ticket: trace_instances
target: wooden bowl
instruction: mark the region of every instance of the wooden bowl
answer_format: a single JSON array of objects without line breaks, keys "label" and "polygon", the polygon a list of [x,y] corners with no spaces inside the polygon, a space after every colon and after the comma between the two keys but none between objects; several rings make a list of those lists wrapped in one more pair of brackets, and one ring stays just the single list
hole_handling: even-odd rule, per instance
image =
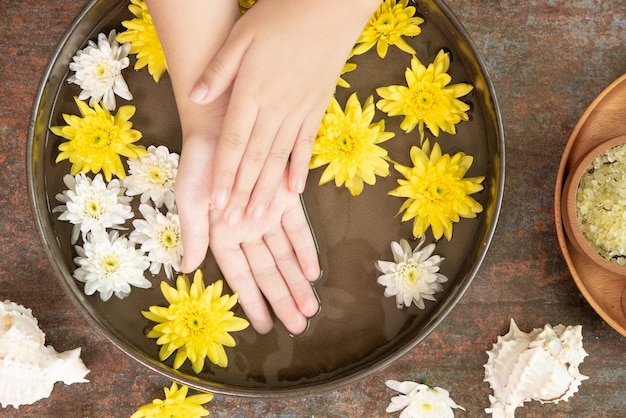
[{"label": "wooden bowl", "polygon": [[556,181],[554,197],[554,211],[556,232],[560,247],[573,279],[583,296],[594,310],[613,328],[626,337],[626,314],[623,308],[623,294],[626,289],[626,276],[609,269],[604,268],[601,264],[593,262],[574,242],[583,242],[574,239],[572,233],[565,231],[565,224],[570,223],[563,218],[564,211],[562,207],[564,186],[568,177],[572,176],[582,159],[597,147],[613,138],[626,135],[626,74],[624,74],[598,95],[582,115],[569,138],[562,155]]},{"label": "wooden bowl", "polygon": [[607,259],[598,253],[591,245],[585,237],[580,227],[577,215],[577,207],[576,203],[578,188],[582,177],[585,173],[592,162],[599,156],[606,151],[612,148],[626,143],[626,135],[621,135],[601,143],[588,152],[585,156],[575,163],[572,170],[567,177],[563,187],[563,191],[561,199],[561,211],[564,229],[572,244],[578,252],[588,258],[590,262],[596,263],[602,268],[626,276],[626,266],[621,266]]}]

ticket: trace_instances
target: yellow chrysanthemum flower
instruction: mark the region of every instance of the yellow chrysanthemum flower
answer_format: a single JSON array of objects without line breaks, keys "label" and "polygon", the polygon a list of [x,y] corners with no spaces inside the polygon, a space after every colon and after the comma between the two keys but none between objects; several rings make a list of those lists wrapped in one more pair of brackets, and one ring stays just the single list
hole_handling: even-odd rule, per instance
[{"label": "yellow chrysanthemum flower", "polygon": [[68,125],[51,127],[51,131],[56,135],[69,140],[60,144],[58,148],[60,152],[56,159],[57,163],[67,158],[72,165],[70,175],[90,172],[97,173],[102,170],[107,181],[111,180],[113,174],[122,179],[127,175],[119,155],[131,158],[137,158],[145,156],[147,152],[144,147],[132,144],[140,139],[142,135],[139,131],[132,129],[132,123],[129,119],[135,114],[135,107],[130,105],[121,106],[114,116],[106,108],[98,104],[91,108],[84,102],[75,98],[81,117],[75,115],[63,114],[64,119]]},{"label": "yellow chrysanthemum flower", "polygon": [[452,237],[453,222],[458,222],[461,218],[473,218],[484,209],[482,205],[469,195],[483,190],[482,182],[484,177],[463,178],[473,162],[473,157],[460,152],[451,157],[449,154],[442,154],[439,146],[436,142],[431,151],[429,141],[426,139],[422,148],[412,146],[410,154],[414,167],[406,167],[400,164],[395,164],[394,168],[406,178],[397,180],[400,186],[388,193],[393,196],[407,198],[398,213],[405,211],[402,217],[402,222],[414,219],[413,228],[413,236],[421,237],[430,225],[435,239],[439,239],[443,234],[450,241]]},{"label": "yellow chrysanthemum flower", "polygon": [[377,145],[395,136],[394,132],[385,132],[384,119],[376,123],[372,123],[375,112],[373,97],[369,97],[362,108],[355,92],[353,93],[348,100],[344,112],[334,96],[324,116],[314,143],[310,165],[312,169],[328,164],[320,179],[320,185],[328,182],[334,178],[336,186],[345,185],[353,195],[359,195],[362,191],[365,183],[372,185],[376,183],[376,176],[389,176],[389,165],[385,159],[388,151]]},{"label": "yellow chrysanthemum flower", "polygon": [[468,120],[469,105],[457,99],[467,94],[473,89],[472,85],[461,83],[449,85],[451,78],[447,72],[450,65],[449,54],[441,50],[437,55],[434,61],[426,67],[414,56],[411,61],[411,68],[407,68],[405,74],[407,86],[394,85],[376,89],[377,93],[383,98],[377,102],[377,107],[391,116],[406,115],[400,126],[407,133],[411,132],[415,127],[419,125],[420,140],[423,141],[425,124],[434,136],[439,136],[439,130],[455,135],[457,122]]},{"label": "yellow chrysanthemum flower", "polygon": [[237,302],[237,295],[222,295],[223,282],[219,280],[205,288],[201,271],[197,269],[191,286],[186,275],[178,276],[175,289],[165,281],[161,282],[161,290],[165,298],[169,303],[169,307],[153,306],[142,313],[146,318],[157,323],[147,335],[150,338],[157,338],[156,344],[162,345],[159,354],[160,361],[165,361],[174,351],[178,351],[173,363],[173,368],[178,369],[187,358],[191,361],[193,369],[198,374],[202,369],[207,356],[212,363],[225,368],[229,362],[223,346],[234,347],[237,343],[229,333],[246,329],[249,324],[247,320],[235,316],[231,309]]},{"label": "yellow chrysanthemum flower", "polygon": [[213,398],[213,394],[210,393],[198,394],[187,397],[189,387],[183,384],[179,389],[176,383],[172,383],[171,389],[164,388],[165,396],[165,400],[155,399],[152,403],[141,406],[137,410],[130,418],[189,418],[204,417],[209,415],[209,411],[200,405],[210,402]]},{"label": "yellow chrysanthemum flower", "polygon": [[127,7],[133,14],[135,18],[123,21],[122,24],[127,30],[118,34],[115,39],[121,43],[130,43],[131,47],[130,54],[136,54],[137,58],[134,68],[137,70],[147,66],[149,72],[157,83],[167,69],[166,59],[155,27],[151,16],[144,0],[131,0],[131,4]]},{"label": "yellow chrysanthemum flower", "polygon": [[410,54],[415,54],[416,50],[404,40],[403,36],[415,36],[421,33],[421,29],[419,25],[425,21],[422,18],[414,16],[416,9],[412,6],[408,7],[408,0],[385,0],[370,19],[357,41],[353,51],[353,55],[359,55],[369,51],[375,44],[378,54],[382,59],[386,56],[389,45],[395,45],[400,49]]}]

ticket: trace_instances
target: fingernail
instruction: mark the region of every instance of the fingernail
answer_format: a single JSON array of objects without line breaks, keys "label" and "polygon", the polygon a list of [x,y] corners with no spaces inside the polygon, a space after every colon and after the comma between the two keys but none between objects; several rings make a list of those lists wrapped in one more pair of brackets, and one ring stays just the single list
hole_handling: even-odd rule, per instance
[{"label": "fingernail", "polygon": [[225,190],[221,190],[217,192],[215,200],[215,206],[216,206],[218,210],[223,210],[226,206],[228,199],[228,194]]},{"label": "fingernail", "polygon": [[197,104],[204,104],[206,98],[208,94],[209,90],[208,86],[204,83],[200,82],[193,88],[189,96],[191,100]]},{"label": "fingernail", "polygon": [[231,226],[238,225],[241,221],[243,214],[243,210],[240,208],[234,208],[229,211],[229,212],[227,216],[227,220],[228,222]]},{"label": "fingernail", "polygon": [[258,221],[262,219],[264,214],[265,214],[265,206],[263,205],[256,205],[253,209],[252,216],[254,219]]},{"label": "fingernail", "polygon": [[299,178],[295,180],[293,185],[292,187],[292,191],[295,193],[300,193],[304,192],[305,187],[305,183],[303,179],[301,178]]}]

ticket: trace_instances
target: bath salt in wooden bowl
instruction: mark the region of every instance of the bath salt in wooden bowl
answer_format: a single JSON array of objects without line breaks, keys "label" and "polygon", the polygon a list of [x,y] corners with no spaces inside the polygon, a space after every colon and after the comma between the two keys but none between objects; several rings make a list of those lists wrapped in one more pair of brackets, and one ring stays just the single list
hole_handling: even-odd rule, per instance
[{"label": "bath salt in wooden bowl", "polygon": [[578,251],[603,268],[626,276],[626,134],[606,141],[595,147],[576,163],[574,168],[567,177],[562,193],[562,214],[564,227],[569,238]]}]

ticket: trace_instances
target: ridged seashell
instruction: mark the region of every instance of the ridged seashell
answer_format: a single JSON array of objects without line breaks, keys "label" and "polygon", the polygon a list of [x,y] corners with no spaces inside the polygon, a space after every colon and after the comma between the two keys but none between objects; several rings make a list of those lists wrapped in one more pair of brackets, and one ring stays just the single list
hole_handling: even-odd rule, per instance
[{"label": "ridged seashell", "polygon": [[80,348],[60,353],[56,352],[52,346],[45,346],[45,335],[39,328],[37,319],[33,316],[31,310],[10,301],[0,302],[0,406],[5,407],[11,405],[16,408],[50,396],[55,382],[60,381],[69,384],[89,381],[83,378],[89,371],[85,366],[80,358]]},{"label": "ridged seashell", "polygon": [[547,324],[543,329],[537,328],[528,333],[521,332],[512,318],[509,332],[503,336],[499,336],[491,351],[487,351],[489,359],[485,367],[485,381],[489,382],[494,394],[488,397],[492,405],[484,410],[495,418],[512,418],[517,407],[530,400],[536,400],[542,403],[555,403],[568,400],[578,389],[582,381],[589,377],[580,374],[578,368],[587,354],[582,346],[582,329],[580,325],[574,327],[559,325],[553,328]]}]

